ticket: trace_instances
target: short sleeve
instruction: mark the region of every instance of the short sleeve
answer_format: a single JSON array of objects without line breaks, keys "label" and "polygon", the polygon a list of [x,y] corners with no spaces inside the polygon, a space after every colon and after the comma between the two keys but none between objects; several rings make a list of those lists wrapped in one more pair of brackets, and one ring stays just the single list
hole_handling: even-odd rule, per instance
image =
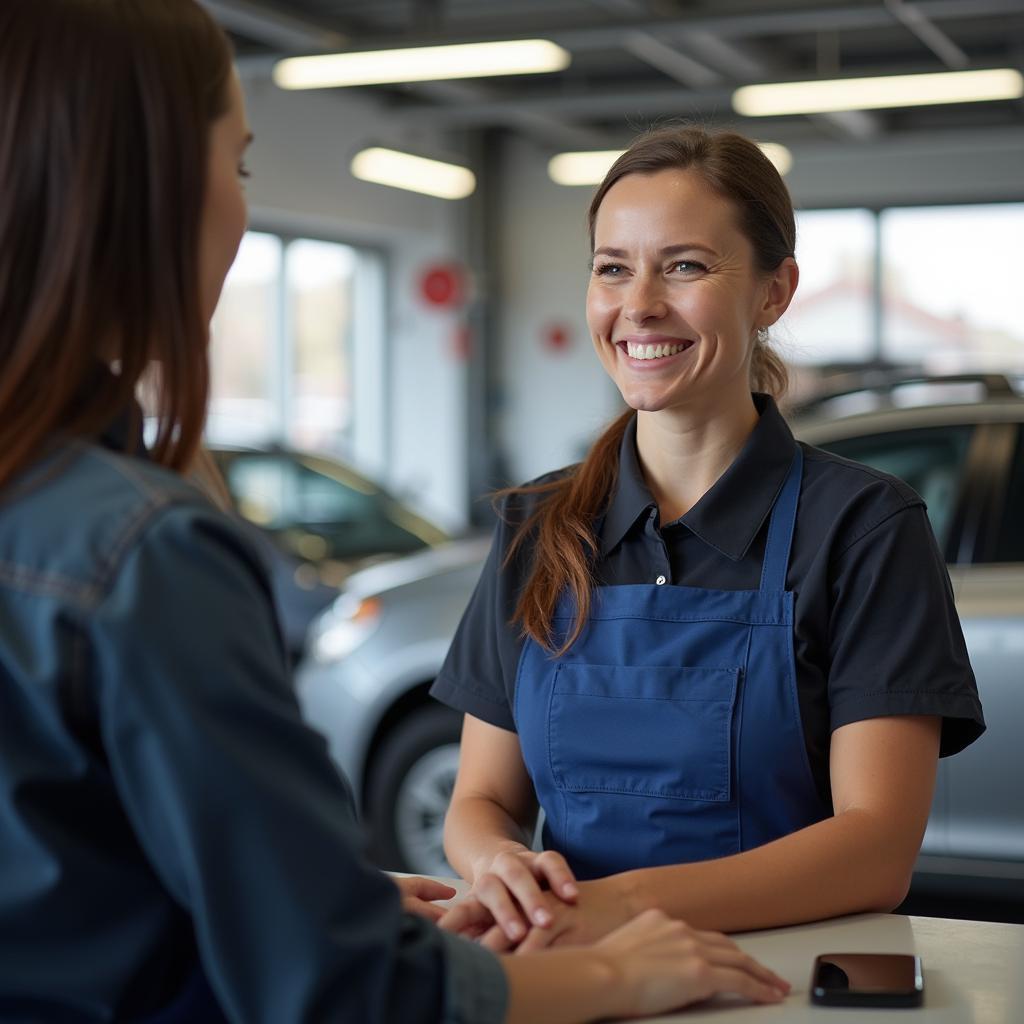
[{"label": "short sleeve", "polygon": [[478,582],[457,630],[443,667],[430,692],[434,697],[455,709],[507,730],[515,731],[511,697],[513,681],[508,679],[507,656],[503,658],[503,649],[508,647],[511,628],[507,594],[511,569],[503,566],[509,525],[502,518],[495,529],[490,550]]},{"label": "short sleeve", "polygon": [[834,558],[831,574],[831,612],[829,626],[829,698],[832,730],[858,720],[903,714],[942,717],[940,756],[952,755],[976,740],[986,727],[955,604],[948,574],[922,504],[914,503],[893,512],[859,536]]}]

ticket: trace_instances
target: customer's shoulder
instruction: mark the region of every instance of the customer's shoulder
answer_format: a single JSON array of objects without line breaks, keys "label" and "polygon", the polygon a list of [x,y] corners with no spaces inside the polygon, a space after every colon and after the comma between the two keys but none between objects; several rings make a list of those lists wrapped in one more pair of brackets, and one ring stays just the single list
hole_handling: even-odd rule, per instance
[{"label": "customer's shoulder", "polygon": [[54,449],[3,493],[0,521],[0,565],[6,566],[12,578],[47,581],[62,579],[76,592],[99,595],[118,572],[124,560],[158,522],[178,523],[181,530],[191,530],[202,522],[230,533],[234,528],[231,521],[185,478],[144,458],[116,452],[90,442],[73,441]]}]

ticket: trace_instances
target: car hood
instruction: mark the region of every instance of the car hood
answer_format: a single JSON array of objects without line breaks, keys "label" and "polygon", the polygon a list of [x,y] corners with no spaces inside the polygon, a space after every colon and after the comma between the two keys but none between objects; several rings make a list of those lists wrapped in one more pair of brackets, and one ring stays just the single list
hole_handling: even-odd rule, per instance
[{"label": "car hood", "polygon": [[379,595],[433,577],[481,564],[486,557],[490,546],[490,535],[480,535],[447,543],[409,555],[380,563],[354,573],[346,579],[343,589],[346,594],[359,599]]}]

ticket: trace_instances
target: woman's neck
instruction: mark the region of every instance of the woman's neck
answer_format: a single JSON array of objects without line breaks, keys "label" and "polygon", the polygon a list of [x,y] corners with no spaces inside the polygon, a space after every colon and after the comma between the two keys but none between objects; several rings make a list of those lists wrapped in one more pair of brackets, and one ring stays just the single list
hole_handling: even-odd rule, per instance
[{"label": "woman's neck", "polygon": [[652,412],[639,411],[637,425],[637,447],[640,466],[646,481],[658,505],[661,524],[671,522],[691,509],[731,465],[757,423],[759,416],[748,391],[745,400],[721,403],[714,407],[702,408],[687,406]]}]

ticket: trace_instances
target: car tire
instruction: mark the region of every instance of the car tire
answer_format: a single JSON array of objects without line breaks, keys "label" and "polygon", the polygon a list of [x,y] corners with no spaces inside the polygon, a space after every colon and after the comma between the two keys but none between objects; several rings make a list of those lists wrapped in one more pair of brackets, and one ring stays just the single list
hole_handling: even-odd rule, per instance
[{"label": "car tire", "polygon": [[366,791],[365,814],[370,833],[371,856],[382,869],[433,875],[454,875],[444,856],[442,844],[443,824],[457,769],[462,716],[445,706],[421,706],[400,721],[386,736],[372,762]]}]

